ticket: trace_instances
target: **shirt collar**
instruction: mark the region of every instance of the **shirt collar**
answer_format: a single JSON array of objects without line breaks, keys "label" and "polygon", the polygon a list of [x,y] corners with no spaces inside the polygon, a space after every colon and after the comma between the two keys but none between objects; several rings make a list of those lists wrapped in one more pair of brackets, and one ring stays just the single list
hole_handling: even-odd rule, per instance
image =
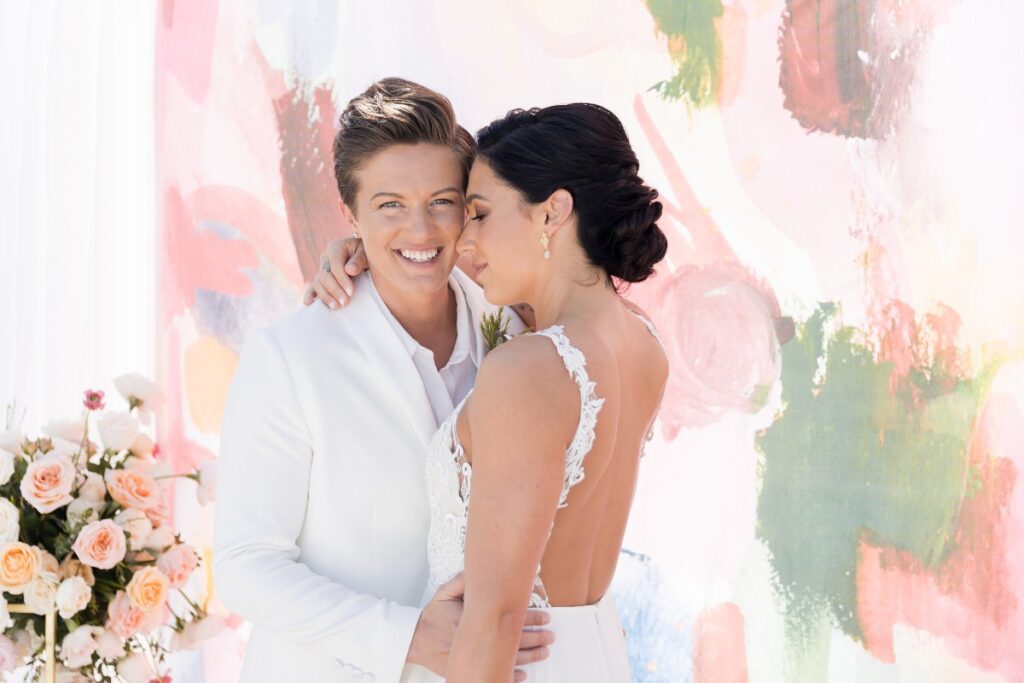
[{"label": "shirt collar", "polygon": [[[473,333],[472,314],[467,303],[465,295],[458,281],[450,274],[448,284],[455,296],[457,309],[456,314],[456,343],[447,366],[453,366],[465,360],[477,346],[474,342]],[[369,290],[376,303],[399,338],[408,354],[412,357],[420,350],[428,354],[432,353],[416,341],[405,329],[386,305],[373,282],[372,276],[368,271]],[[472,353],[472,358],[475,364],[480,365],[475,353]]]}]

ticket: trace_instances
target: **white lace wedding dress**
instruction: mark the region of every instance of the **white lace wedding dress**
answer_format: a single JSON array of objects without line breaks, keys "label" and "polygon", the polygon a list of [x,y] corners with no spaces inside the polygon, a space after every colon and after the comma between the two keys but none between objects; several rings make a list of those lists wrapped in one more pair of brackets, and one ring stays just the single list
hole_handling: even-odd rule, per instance
[{"label": "white lace wedding dress", "polygon": [[[538,568],[530,601],[531,608],[542,608],[551,615],[551,623],[543,628],[555,632],[556,639],[546,660],[522,667],[528,673],[528,683],[571,683],[577,681],[591,683],[628,683],[630,676],[624,637],[615,606],[609,594],[593,605],[566,607],[551,607]],[[428,540],[429,581],[422,603],[426,604],[440,586],[463,571],[468,506],[472,487],[472,468],[459,441],[456,428],[457,420],[468,395],[435,433],[428,453],[426,479],[431,516]],[[584,354],[571,344],[560,325],[534,333],[550,339],[580,390],[581,414],[575,435],[566,453],[564,477],[558,508],[566,507],[570,489],[584,479],[584,459],[594,443],[596,422],[604,401],[595,394],[595,383],[589,380]],[[423,668],[410,664],[402,677],[403,683],[434,682],[444,680]],[[658,336],[650,322],[638,315],[654,336]]]}]

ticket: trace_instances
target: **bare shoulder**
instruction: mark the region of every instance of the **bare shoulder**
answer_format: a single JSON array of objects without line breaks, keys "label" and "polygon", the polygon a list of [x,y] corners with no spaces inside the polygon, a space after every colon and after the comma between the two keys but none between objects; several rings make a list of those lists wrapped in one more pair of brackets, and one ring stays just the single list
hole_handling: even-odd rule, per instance
[{"label": "bare shoulder", "polygon": [[481,410],[494,412],[499,410],[514,421],[540,419],[543,424],[560,430],[564,425],[573,426],[578,407],[578,392],[551,340],[541,335],[530,334],[519,336],[499,346],[487,354],[480,368],[474,389],[472,411],[475,417]]}]

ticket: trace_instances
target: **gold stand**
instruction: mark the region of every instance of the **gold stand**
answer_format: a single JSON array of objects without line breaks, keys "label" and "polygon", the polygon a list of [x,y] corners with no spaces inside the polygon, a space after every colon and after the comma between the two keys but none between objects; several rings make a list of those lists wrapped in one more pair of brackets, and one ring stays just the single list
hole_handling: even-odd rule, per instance
[{"label": "gold stand", "polygon": [[[57,611],[50,611],[45,616],[45,644],[44,648],[45,678],[45,683],[56,683],[56,659],[55,655],[56,639],[56,623]],[[35,614],[25,605],[8,604],[8,609],[9,613]]]}]

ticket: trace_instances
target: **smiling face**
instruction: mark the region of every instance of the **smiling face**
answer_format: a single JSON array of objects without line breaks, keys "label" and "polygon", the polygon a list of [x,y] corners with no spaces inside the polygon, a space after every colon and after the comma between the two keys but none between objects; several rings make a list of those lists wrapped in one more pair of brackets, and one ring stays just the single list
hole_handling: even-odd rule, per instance
[{"label": "smiling face", "polygon": [[539,238],[544,230],[543,211],[539,206],[526,203],[521,193],[501,180],[494,172],[485,159],[478,157],[471,169],[466,196],[468,204],[469,219],[458,244],[459,251],[472,262],[476,280],[484,289],[487,300],[496,305],[510,305],[529,300],[529,288],[535,283],[544,249]]},{"label": "smiling face", "polygon": [[450,148],[427,143],[409,145],[401,144],[389,146],[366,160],[355,173],[358,189],[351,217],[362,239],[375,284],[382,293],[393,296],[434,294],[447,286],[448,278],[458,258],[455,246],[465,222],[465,203],[462,187],[462,169],[456,153]]}]

